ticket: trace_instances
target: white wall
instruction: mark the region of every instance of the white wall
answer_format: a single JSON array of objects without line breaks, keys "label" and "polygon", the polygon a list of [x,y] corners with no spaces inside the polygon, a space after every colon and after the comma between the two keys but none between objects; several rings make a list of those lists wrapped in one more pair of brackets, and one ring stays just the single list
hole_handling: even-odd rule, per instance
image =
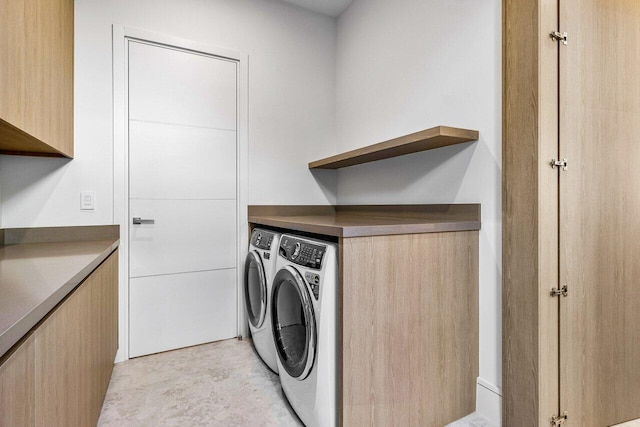
[{"label": "white wall", "polygon": [[[279,2],[263,0],[75,0],[75,160],[10,156],[0,156],[1,217],[3,227],[98,224],[113,223],[112,40],[112,27],[114,23],[235,50],[249,55],[249,204],[335,204],[335,176],[330,173],[311,174],[305,163],[335,153],[334,123],[335,95],[334,67],[335,51],[335,20]],[[96,211],[79,211],[79,199],[81,190],[96,191]]]},{"label": "white wall", "polygon": [[482,203],[482,228],[480,236],[480,377],[478,391],[478,409],[493,420],[499,417],[500,400],[498,394],[501,382],[501,72],[501,19],[500,0],[357,0],[338,18],[336,75],[338,151],[352,149],[442,124],[480,130],[480,139],[477,143],[445,148],[339,170],[337,196],[339,204],[378,203]]}]

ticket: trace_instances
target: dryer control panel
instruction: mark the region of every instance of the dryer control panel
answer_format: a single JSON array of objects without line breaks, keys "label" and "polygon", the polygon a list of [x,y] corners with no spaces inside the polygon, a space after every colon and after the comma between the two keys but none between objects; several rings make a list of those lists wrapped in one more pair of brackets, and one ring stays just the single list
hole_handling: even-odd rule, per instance
[{"label": "dryer control panel", "polygon": [[314,269],[320,269],[322,264],[322,260],[326,250],[326,246],[312,243],[285,235],[281,238],[279,251],[280,255],[292,262],[301,266]]},{"label": "dryer control panel", "polygon": [[252,233],[251,240],[252,245],[259,249],[268,250],[270,249],[274,236],[274,234],[264,230],[259,229],[255,229]]}]

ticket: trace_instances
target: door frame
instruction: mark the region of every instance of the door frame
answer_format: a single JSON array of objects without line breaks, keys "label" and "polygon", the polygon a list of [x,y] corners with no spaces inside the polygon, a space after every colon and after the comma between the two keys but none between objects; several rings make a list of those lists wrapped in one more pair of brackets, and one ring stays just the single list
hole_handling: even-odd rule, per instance
[{"label": "door frame", "polygon": [[223,58],[237,63],[237,162],[236,166],[237,178],[237,255],[236,286],[237,318],[237,335],[240,337],[248,335],[244,310],[244,300],[241,271],[247,251],[248,233],[247,220],[248,163],[248,55],[240,52],[177,37],[114,24],[112,28],[113,78],[113,223],[120,225],[121,234],[119,282],[119,307],[118,320],[119,344],[115,362],[121,362],[129,359],[129,191],[128,128],[127,124],[128,110],[128,44],[128,40],[136,40]]}]

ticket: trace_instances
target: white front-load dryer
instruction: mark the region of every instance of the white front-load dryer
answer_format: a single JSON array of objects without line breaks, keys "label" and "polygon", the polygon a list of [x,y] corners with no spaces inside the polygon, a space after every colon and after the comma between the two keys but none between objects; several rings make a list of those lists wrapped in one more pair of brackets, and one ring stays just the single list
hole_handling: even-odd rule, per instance
[{"label": "white front-load dryer", "polygon": [[283,234],[280,241],[272,292],[272,320],[281,386],[294,411],[307,427],[332,427],[337,425],[337,319],[338,309],[337,304],[338,264],[337,245],[330,242]]},{"label": "white front-load dryer", "polygon": [[277,358],[272,330],[270,297],[271,298],[272,281],[275,273],[275,266],[278,250],[280,234],[272,231],[255,228],[252,233],[249,248],[244,267],[244,285],[245,307],[253,343],[257,353],[267,366],[276,373],[278,372]]}]

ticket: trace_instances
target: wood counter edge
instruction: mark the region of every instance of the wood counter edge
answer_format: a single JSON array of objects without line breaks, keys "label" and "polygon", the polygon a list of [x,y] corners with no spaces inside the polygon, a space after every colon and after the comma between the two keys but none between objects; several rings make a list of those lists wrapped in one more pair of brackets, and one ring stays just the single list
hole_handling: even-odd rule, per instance
[{"label": "wood counter edge", "polygon": [[310,222],[304,222],[298,218],[297,221],[291,221],[286,218],[252,216],[248,218],[248,222],[257,225],[271,226],[294,231],[299,231],[344,238],[356,237],[407,234],[414,234],[448,232],[471,231],[477,231],[481,229],[481,221],[445,221],[434,223],[421,223],[378,225],[362,225],[346,226],[321,224]]},{"label": "wood counter edge", "polygon": [[91,225],[89,226],[70,226],[48,227],[8,228],[0,229],[0,246],[16,244],[37,243],[72,242],[77,241],[94,241],[120,239],[120,225]]},{"label": "wood counter edge", "polygon": [[[469,231],[481,229],[481,205],[476,203],[468,204],[418,204],[396,205],[248,205],[248,223],[262,225],[337,237],[353,237],[400,234]],[[390,224],[368,223],[367,218],[386,219]],[[350,216],[350,224],[339,224],[339,216]],[[353,223],[355,218],[362,219],[362,224]],[[393,219],[398,219],[397,223],[393,225]]]}]

